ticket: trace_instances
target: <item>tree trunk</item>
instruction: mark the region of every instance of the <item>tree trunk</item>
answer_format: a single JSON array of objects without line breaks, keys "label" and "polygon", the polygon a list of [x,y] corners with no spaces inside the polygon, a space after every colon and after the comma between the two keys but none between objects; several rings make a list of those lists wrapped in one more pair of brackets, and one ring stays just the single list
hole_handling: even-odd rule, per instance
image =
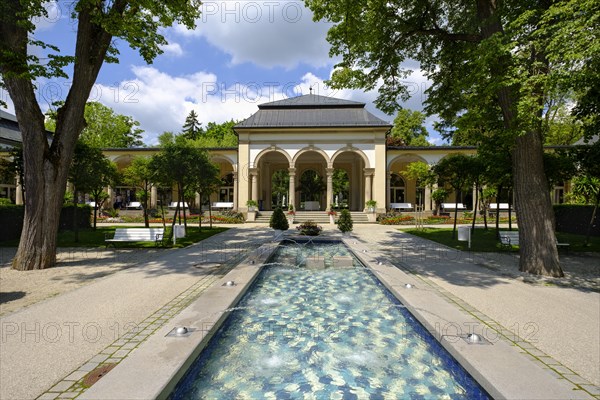
[{"label": "tree trunk", "polygon": [[[27,46],[29,34],[26,25],[18,18],[12,19],[4,18],[0,28],[0,51],[12,58],[8,63],[5,57],[0,65],[3,81],[13,102],[23,141],[23,163],[25,180],[24,184],[26,193],[24,218],[19,247],[13,261],[13,268],[19,270],[45,269],[56,264],[56,243],[60,213],[64,198],[68,172],[77,139],[84,126],[84,107],[113,37],[94,22],[89,9],[97,6],[91,3],[82,6],[78,12],[78,24],[72,84],[63,106],[58,109],[56,129],[51,146],[47,141],[44,124],[44,117],[38,105],[27,60],[28,54]],[[7,15],[18,15],[23,12],[22,3],[16,0],[3,0]]]},{"label": "tree trunk", "polygon": [[547,181],[543,167],[543,151],[541,134],[534,132],[529,132],[517,138],[515,147],[513,151],[513,168],[515,199],[515,205],[519,221],[520,263],[519,270],[525,272],[556,277],[564,276],[559,261],[554,230],[554,215]]},{"label": "tree trunk", "polygon": [[[535,129],[528,129],[524,134],[518,126],[518,90],[512,87],[504,86],[497,89],[498,103],[502,111],[504,126],[507,131],[517,134],[512,155],[515,198],[515,206],[519,217],[520,267],[521,271],[558,277],[564,276],[559,263],[554,230],[554,217],[543,162],[543,154],[541,125]],[[503,34],[502,22],[498,10],[499,3],[494,0],[476,0],[477,18],[481,23],[481,34],[484,39]],[[493,75],[502,76],[509,70],[511,62],[509,54],[498,58]],[[540,103],[543,99],[543,91],[538,87]],[[536,68],[537,73],[545,73]],[[535,58],[539,61],[539,53]]]},{"label": "tree trunk", "polygon": [[454,220],[452,236],[452,239],[455,239],[456,235],[457,220],[458,210],[458,205],[459,193],[460,193],[457,189],[455,192],[455,203]]},{"label": "tree trunk", "polygon": [[79,234],[77,216],[77,209],[78,201],[77,192],[76,188],[74,188],[73,199],[73,207],[74,205],[73,212],[73,226],[75,241],[76,243],[79,242]]},{"label": "tree trunk", "polygon": [[499,197],[503,187],[501,185],[497,187],[496,202],[496,206],[495,223],[496,235],[499,240],[500,235],[499,232],[499,217],[500,211],[499,204]]},{"label": "tree trunk", "polygon": [[473,211],[473,219],[471,228],[472,234],[475,232],[475,226],[477,215],[477,211],[479,199],[479,189],[478,185],[476,185],[475,190],[475,197]]}]

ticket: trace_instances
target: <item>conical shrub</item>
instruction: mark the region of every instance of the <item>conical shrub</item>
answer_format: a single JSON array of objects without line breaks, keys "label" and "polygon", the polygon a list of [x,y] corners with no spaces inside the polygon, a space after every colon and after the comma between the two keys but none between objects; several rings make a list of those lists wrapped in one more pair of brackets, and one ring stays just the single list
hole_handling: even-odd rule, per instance
[{"label": "conical shrub", "polygon": [[343,233],[352,231],[353,227],[353,223],[352,218],[350,212],[346,209],[345,209],[341,211],[340,216],[337,223],[340,230]]},{"label": "conical shrub", "polygon": [[274,229],[277,230],[288,230],[289,226],[287,219],[283,211],[279,206],[278,208],[276,208],[271,217],[270,220],[269,226]]}]

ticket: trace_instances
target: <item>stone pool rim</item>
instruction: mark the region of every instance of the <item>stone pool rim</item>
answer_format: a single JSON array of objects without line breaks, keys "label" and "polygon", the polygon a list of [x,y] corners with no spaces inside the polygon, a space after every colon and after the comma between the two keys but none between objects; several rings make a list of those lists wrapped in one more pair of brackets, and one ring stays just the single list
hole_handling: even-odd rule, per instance
[{"label": "stone pool rim", "polygon": [[[449,322],[476,327],[482,327],[482,321],[478,321],[441,297],[435,291],[419,287],[420,283],[416,277],[394,266],[377,264],[384,256],[353,237],[345,237],[340,240],[329,238],[293,238],[294,241],[330,242],[341,241],[373,274],[450,353],[477,382],[494,398],[527,398],[536,399],[591,398],[584,392],[576,390],[575,386],[542,367],[519,352],[517,348],[500,340],[488,346],[471,345],[456,336],[436,334],[436,325]],[[221,312],[236,304],[250,287],[271,255],[282,241],[265,245],[238,265],[160,329],[114,369],[78,398],[83,399],[146,399],[151,398],[166,399],[184,374],[225,320],[228,314]],[[168,338],[164,336],[175,326],[188,326],[200,329],[188,338]],[[203,321],[212,324],[212,328],[206,330],[194,325],[193,321]],[[235,281],[237,286],[224,288],[222,284],[230,280]],[[408,290],[404,287],[409,282],[413,287]]]}]

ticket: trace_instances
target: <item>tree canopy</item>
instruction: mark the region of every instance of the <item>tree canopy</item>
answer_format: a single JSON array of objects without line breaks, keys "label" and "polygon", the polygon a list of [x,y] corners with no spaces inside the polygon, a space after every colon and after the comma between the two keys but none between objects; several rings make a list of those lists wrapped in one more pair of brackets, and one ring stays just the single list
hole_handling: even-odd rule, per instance
[{"label": "tree canopy", "polygon": [[[143,130],[139,128],[140,123],[131,117],[115,113],[113,109],[98,102],[88,102],[85,107],[84,116],[86,124],[80,135],[79,140],[93,147],[100,148],[127,148],[143,146],[142,136]],[[56,111],[50,109],[46,114],[46,128],[51,131],[55,131],[56,127]]]},{"label": "tree canopy", "polygon": [[[599,81],[591,81],[586,75],[598,76],[598,69],[594,70],[600,53],[600,3],[595,0],[569,0],[558,2],[498,2],[493,0],[461,1],[398,0],[382,2],[350,2],[343,0],[306,0],[316,20],[325,19],[333,22],[327,37],[332,46],[329,54],[341,60],[328,83],[332,88],[377,89],[379,93],[376,104],[382,110],[390,114],[409,98],[409,90],[403,82],[411,72],[406,62],[416,60],[432,84],[427,91],[426,112],[441,117],[440,126],[450,132],[460,116],[470,130],[478,129],[502,137],[511,156],[517,208],[520,212],[520,271],[563,277],[555,245],[554,220],[548,185],[544,172],[543,151],[544,136],[543,123],[549,98],[555,98],[557,93],[595,93],[589,88]],[[589,107],[583,113],[590,116]]]},{"label": "tree canopy", "polygon": [[427,141],[428,133],[424,125],[426,116],[421,112],[403,108],[399,110],[394,120],[393,127],[390,133],[390,137],[395,145],[400,145],[395,141],[400,140],[403,146],[430,146],[430,143]]},{"label": "tree canopy", "polygon": [[[167,43],[162,29],[177,22],[190,29],[194,28],[201,9],[199,0],[161,1],[135,0],[80,0],[73,2],[71,17],[77,24],[73,54],[44,42],[36,33],[35,18],[46,16],[45,0],[5,0],[0,3],[0,72],[3,84],[13,101],[23,140],[23,156],[26,192],[36,194],[25,198],[25,214],[19,247],[13,261],[13,268],[20,270],[41,269],[54,266],[56,262],[56,246],[59,218],[69,169],[77,140],[85,126],[84,110],[93,85],[104,62],[118,62],[117,39],[121,39],[138,52],[147,63],[151,63]],[[57,109],[55,134],[51,143],[47,142],[44,125],[44,116],[36,99],[36,78],[68,77],[67,71],[72,71],[70,88],[63,104]]]}]

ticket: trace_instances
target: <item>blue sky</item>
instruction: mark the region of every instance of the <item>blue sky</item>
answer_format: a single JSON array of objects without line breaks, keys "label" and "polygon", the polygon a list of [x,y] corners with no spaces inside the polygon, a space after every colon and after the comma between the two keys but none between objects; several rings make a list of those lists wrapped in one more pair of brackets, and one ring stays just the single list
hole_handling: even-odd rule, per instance
[{"label": "blue sky", "polygon": [[[384,120],[392,122],[394,117],[383,114],[372,105],[377,93],[357,90],[331,90],[322,82],[329,78],[336,61],[330,58],[326,34],[330,25],[325,22],[313,22],[311,13],[301,1],[214,1],[206,0],[202,6],[202,15],[193,31],[177,25],[163,31],[169,43],[150,66],[122,40],[116,43],[121,53],[119,64],[104,64],[90,98],[111,107],[118,113],[130,115],[137,120],[145,131],[144,141],[149,145],[156,144],[156,137],[164,131],[179,131],[191,109],[196,111],[204,125],[211,121],[242,120],[257,110],[257,104],[309,93],[309,86],[313,87],[313,93],[365,102],[369,110]],[[37,21],[36,38],[58,46],[63,54],[73,54],[76,25],[69,18],[69,1],[48,2],[48,17]],[[52,101],[66,96],[69,82],[57,79],[50,81],[41,81],[38,85],[38,96],[41,108],[46,111]],[[429,83],[417,69],[407,81],[413,96],[403,107],[422,111],[423,94]],[[439,143],[439,137],[431,128],[433,118],[428,118],[427,125],[432,143]]]}]

